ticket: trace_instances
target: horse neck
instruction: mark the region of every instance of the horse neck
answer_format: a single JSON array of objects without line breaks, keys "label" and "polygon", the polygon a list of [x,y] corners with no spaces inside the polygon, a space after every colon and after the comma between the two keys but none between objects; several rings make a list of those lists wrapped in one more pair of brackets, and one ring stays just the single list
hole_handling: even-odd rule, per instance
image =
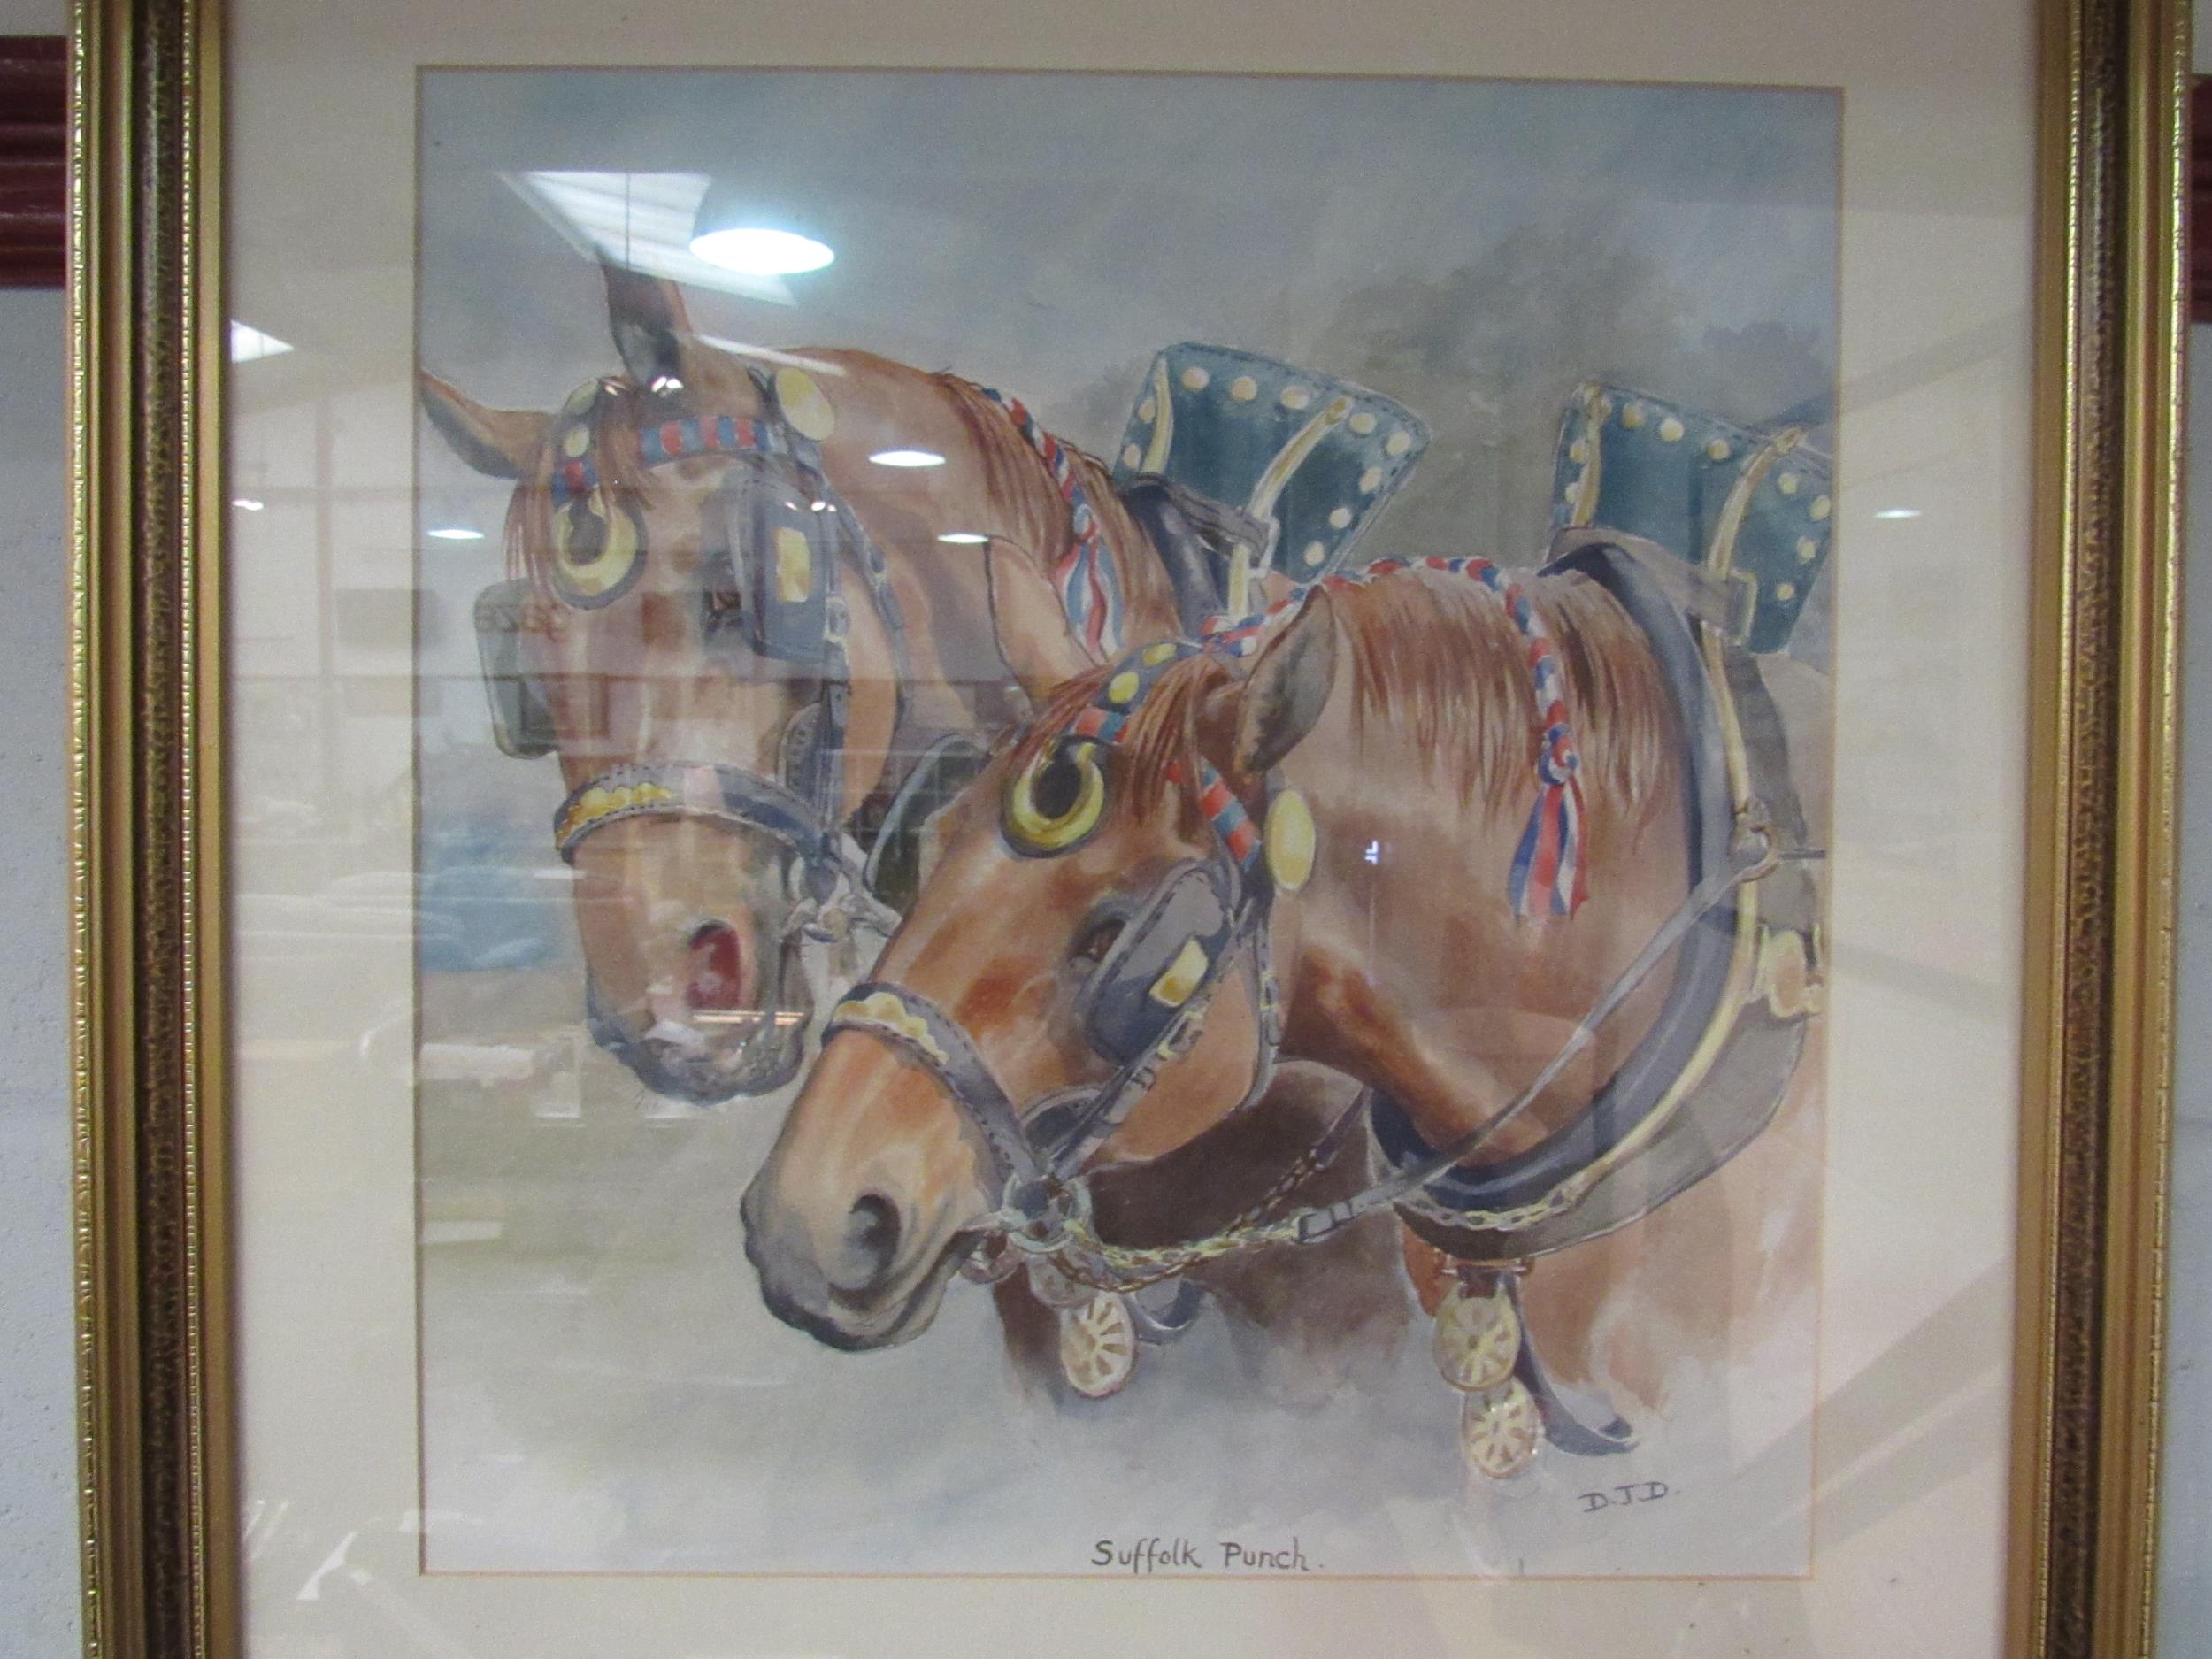
[{"label": "horse neck", "polygon": [[[986,552],[1018,555],[1051,578],[1075,545],[1071,506],[1048,465],[1006,413],[966,382],[856,352],[809,352],[844,372],[832,385],[840,410],[840,430],[824,450],[834,479],[883,553],[904,620],[912,677],[908,688],[911,718],[925,733],[994,730],[1010,713],[1003,694],[1005,672],[991,633]],[[1103,467],[1078,452],[1071,457],[1078,480],[1098,518],[1124,600],[1123,635],[1130,642],[1171,636],[1179,630],[1173,592],[1141,528],[1124,508]],[[867,456],[895,446],[944,455],[945,465],[904,473],[870,464]],[[948,534],[990,538],[987,543],[941,541]]]},{"label": "horse neck", "polygon": [[[1540,792],[1526,723],[1533,718],[1525,642],[1505,629],[1486,629],[1483,649],[1452,662],[1482,713],[1432,705],[1424,722],[1403,703],[1374,702],[1358,717],[1360,664],[1343,663],[1324,718],[1284,764],[1315,815],[1320,855],[1312,880],[1294,900],[1284,981],[1289,1055],[1321,1060],[1385,1084],[1393,1055],[1459,1008],[1499,1010],[1575,1021],[1681,900],[1686,887],[1679,750],[1669,694],[1642,634],[1594,586],[1563,605],[1563,587],[1548,582],[1532,589],[1557,644],[1580,631],[1578,657],[1596,665],[1590,678],[1631,703],[1625,710],[1587,708],[1588,687],[1570,684],[1570,718],[1584,764],[1583,848],[1589,897],[1573,918],[1517,915],[1509,895],[1513,860]],[[1406,659],[1425,648],[1467,651],[1464,633],[1379,638],[1369,615],[1366,656],[1387,642],[1399,673],[1364,688],[1376,698],[1419,682]],[[1491,742],[1487,769],[1462,773],[1454,745],[1483,741]],[[1517,711],[1493,733],[1471,733],[1491,703]]]}]

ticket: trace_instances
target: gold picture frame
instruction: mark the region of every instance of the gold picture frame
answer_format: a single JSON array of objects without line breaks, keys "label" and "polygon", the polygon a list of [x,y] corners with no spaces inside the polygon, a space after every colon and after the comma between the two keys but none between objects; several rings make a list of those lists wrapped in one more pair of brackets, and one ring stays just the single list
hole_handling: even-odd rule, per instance
[{"label": "gold picture frame", "polygon": [[[79,0],[72,63],[73,850],[76,1235],[86,1651],[210,1659],[238,1651],[241,1624],[230,1290],[233,1226],[227,1181],[222,639],[223,50],[221,0]],[[2039,1659],[2149,1654],[2154,1547],[2174,902],[2180,418],[2188,21],[2180,0],[2041,0],[2036,567],[2029,864],[2008,1652]]]}]

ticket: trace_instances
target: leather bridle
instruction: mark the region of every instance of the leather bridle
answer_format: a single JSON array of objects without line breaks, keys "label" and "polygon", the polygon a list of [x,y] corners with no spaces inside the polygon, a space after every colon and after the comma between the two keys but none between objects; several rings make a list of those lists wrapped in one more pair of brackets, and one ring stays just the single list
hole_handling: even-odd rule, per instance
[{"label": "leather bridle", "polygon": [[[805,902],[795,909],[785,933],[819,932],[827,913],[839,908],[887,928],[896,919],[867,892],[858,849],[843,830],[843,790],[850,703],[849,618],[836,574],[848,563],[858,573],[893,652],[897,722],[902,718],[911,669],[902,616],[880,548],[826,475],[817,443],[795,426],[780,407],[772,378],[754,374],[766,413],[759,418],[701,416],[649,427],[640,434],[641,459],[653,466],[701,455],[726,456],[738,472],[714,498],[723,515],[724,541],[708,553],[735,581],[739,560],[752,580],[737,601],[755,652],[810,670],[815,698],[790,721],[780,779],[730,764],[680,759],[623,763],[572,789],[553,817],[555,846],[569,864],[588,837],[614,824],[641,817],[703,818],[764,835],[796,862]],[[567,461],[555,474],[556,493],[588,491],[597,480],[588,461]],[[803,569],[787,554],[804,549]]]}]

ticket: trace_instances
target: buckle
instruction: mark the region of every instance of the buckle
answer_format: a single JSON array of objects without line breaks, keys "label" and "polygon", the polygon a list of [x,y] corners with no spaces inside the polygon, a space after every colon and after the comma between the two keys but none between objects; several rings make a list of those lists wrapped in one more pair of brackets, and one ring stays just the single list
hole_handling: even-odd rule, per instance
[{"label": "buckle", "polygon": [[1736,811],[1729,851],[1732,861],[1739,865],[1739,882],[1755,881],[1772,872],[1780,862],[1781,854],[1773,832],[1771,820],[1764,803],[1755,797],[1745,802]]},{"label": "buckle", "polygon": [[1062,1252],[1070,1242],[1070,1209],[1064,1207],[1063,1198],[1074,1198],[1073,1213],[1088,1218],[1087,1192],[1079,1184],[1061,1188],[1047,1179],[1025,1179],[1017,1175],[1007,1182],[996,1221],[1010,1248],[1025,1256],[1052,1256]]}]

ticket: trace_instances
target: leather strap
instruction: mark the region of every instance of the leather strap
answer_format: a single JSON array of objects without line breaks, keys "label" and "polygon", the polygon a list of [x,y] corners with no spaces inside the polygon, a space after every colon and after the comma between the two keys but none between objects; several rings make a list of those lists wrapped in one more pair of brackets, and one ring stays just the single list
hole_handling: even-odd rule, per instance
[{"label": "leather strap", "polygon": [[910,1058],[920,1064],[957,1102],[981,1134],[1001,1187],[1034,1187],[1045,1172],[1030,1147],[1011,1100],[963,1026],[936,1003],[918,993],[886,981],[866,980],[856,986],[833,1011],[822,1032],[823,1043],[844,1031],[864,1032],[902,1049]]},{"label": "leather strap", "polygon": [[1651,1030],[1573,1119],[1529,1150],[1479,1168],[1467,1167],[1425,1147],[1395,1104],[1379,1095],[1373,1123],[1385,1157],[1398,1167],[1437,1167],[1421,1184],[1429,1200],[1452,1211],[1499,1211],[1531,1203],[1608,1154],[1657,1106],[1717,1016],[1728,975],[1735,927],[1734,817],[1720,718],[1700,648],[1678,610],[1634,560],[1610,544],[1583,547],[1547,566],[1544,574],[1578,572],[1605,588],[1644,634],[1673,702],[1688,764],[1682,794],[1691,899],[1658,936],[1678,952],[1669,993]]},{"label": "leather strap", "polygon": [[713,762],[627,763],[599,775],[573,790],[553,816],[556,847],[565,862],[573,863],[577,847],[592,833],[612,824],[637,817],[703,817],[762,833],[810,860],[825,856],[825,832],[810,803],[791,790],[748,770]]}]

